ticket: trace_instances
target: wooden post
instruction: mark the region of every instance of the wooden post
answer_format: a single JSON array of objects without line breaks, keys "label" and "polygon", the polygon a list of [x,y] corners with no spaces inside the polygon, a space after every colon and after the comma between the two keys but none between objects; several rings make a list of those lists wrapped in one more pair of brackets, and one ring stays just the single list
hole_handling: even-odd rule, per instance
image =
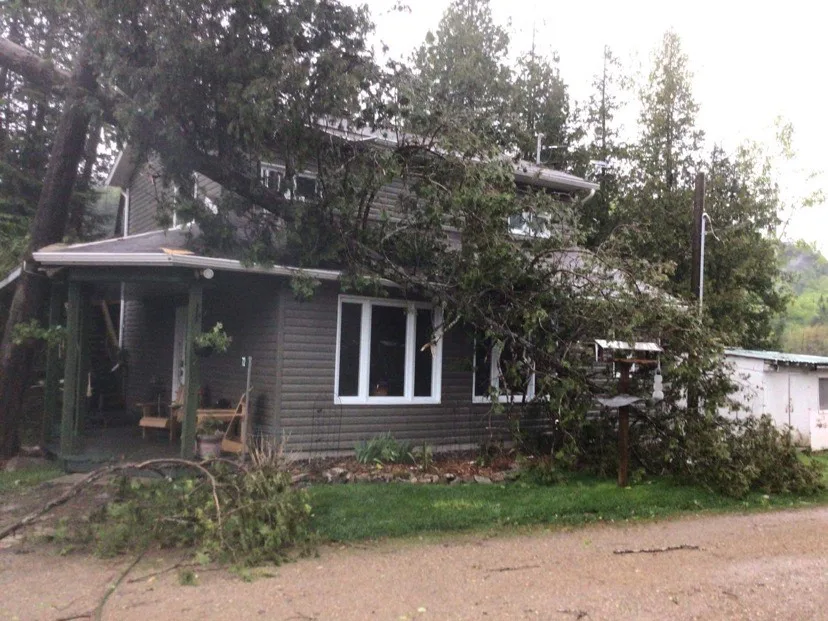
[{"label": "wooden post", "polygon": [[80,364],[80,352],[79,341],[83,316],[82,303],[81,284],[77,282],[70,282],[68,288],[68,300],[66,350],[64,370],[64,391],[61,424],[60,451],[61,457],[72,454],[76,447],[74,435],[76,409],[78,396],[77,391],[79,383],[78,379]]},{"label": "wooden post", "polygon": [[91,301],[87,289],[88,285],[81,285],[80,307],[81,319],[79,323],[79,335],[78,339],[79,351],[78,385],[76,399],[75,430],[74,439],[76,451],[80,451],[82,435],[88,415],[89,403],[88,387],[91,381],[90,370],[90,338],[92,323],[90,308]]},{"label": "wooden post", "polygon": [[247,453],[248,434],[249,426],[250,400],[251,379],[252,369],[252,357],[246,356],[246,362],[247,372],[246,381],[244,407],[240,433],[241,441],[241,460],[244,461]]},{"label": "wooden post", "polygon": [[[53,427],[58,419],[59,386],[61,369],[60,364],[61,345],[53,345],[47,350],[46,372],[44,392],[44,412],[41,436],[41,445],[45,446],[51,441],[53,433]],[[49,313],[49,327],[53,329],[61,324],[62,316],[62,310],[66,291],[62,285],[52,284]]]},{"label": "wooden post", "polygon": [[[627,487],[629,484],[628,476],[629,466],[629,406],[623,406],[619,408],[619,425],[618,448],[619,453],[618,474],[618,487]],[[621,376],[619,383],[619,393],[626,394],[629,389],[629,380],[630,364],[625,362],[619,363]]]},{"label": "wooden post", "polygon": [[201,333],[202,317],[203,285],[199,283],[190,284],[185,345],[185,357],[184,361],[186,390],[185,409],[181,437],[181,458],[190,459],[194,456],[194,446],[197,418],[199,381],[199,362],[194,350],[194,338]]}]

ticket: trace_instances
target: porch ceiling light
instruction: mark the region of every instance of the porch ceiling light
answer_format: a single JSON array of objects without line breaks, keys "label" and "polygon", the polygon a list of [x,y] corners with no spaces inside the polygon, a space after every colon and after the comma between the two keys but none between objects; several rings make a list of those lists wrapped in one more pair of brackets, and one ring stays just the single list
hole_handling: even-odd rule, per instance
[{"label": "porch ceiling light", "polygon": [[201,271],[201,275],[206,279],[212,279],[214,276],[214,270],[210,268],[206,268]]}]

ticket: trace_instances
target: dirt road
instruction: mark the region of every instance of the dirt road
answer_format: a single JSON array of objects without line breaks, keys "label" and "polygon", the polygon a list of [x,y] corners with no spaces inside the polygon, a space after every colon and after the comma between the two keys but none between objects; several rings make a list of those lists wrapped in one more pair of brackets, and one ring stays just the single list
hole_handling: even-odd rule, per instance
[{"label": "dirt road", "polygon": [[[308,559],[269,570],[271,575],[248,582],[225,571],[198,571],[198,586],[180,586],[176,571],[149,578],[148,574],[170,566],[177,559],[168,556],[146,559],[133,570],[106,603],[104,619],[129,621],[229,619],[318,620],[378,620],[543,619],[560,620],[637,619],[828,619],[828,507],[796,511],[683,519],[636,525],[600,526],[574,530],[488,538],[470,536],[438,542],[396,542],[322,550],[319,558]],[[109,584],[120,574],[129,561],[106,562],[79,555],[62,557],[41,548],[24,553],[16,548],[0,551],[0,619],[66,619],[94,608]],[[666,548],[674,546],[699,546],[666,552],[617,554],[620,549]]]}]

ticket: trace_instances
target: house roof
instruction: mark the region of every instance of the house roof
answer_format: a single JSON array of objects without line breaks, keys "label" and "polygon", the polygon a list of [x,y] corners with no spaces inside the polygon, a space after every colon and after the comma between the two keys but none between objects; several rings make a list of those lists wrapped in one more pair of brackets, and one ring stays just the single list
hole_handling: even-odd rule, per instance
[{"label": "house roof", "polygon": [[[512,161],[516,181],[570,192],[580,190],[597,191],[600,186],[575,175],[545,167],[524,160]],[[378,130],[367,128],[350,128],[345,123],[319,123],[320,128],[329,135],[353,142],[369,142],[390,148],[398,146],[400,139],[411,138],[416,140],[417,136],[400,131],[392,130]]]},{"label": "house roof", "polygon": [[603,349],[639,351],[662,352],[663,350],[659,345],[653,342],[637,342],[631,343],[623,341],[612,341],[600,339],[596,339],[595,343]]},{"label": "house roof", "polygon": [[726,355],[745,358],[758,359],[778,364],[789,365],[798,365],[823,366],[828,367],[828,357],[804,354],[796,354],[773,351],[749,350],[735,348],[725,350]]},{"label": "house roof", "polygon": [[[33,254],[35,260],[47,267],[81,266],[94,267],[179,267],[268,274],[278,276],[292,276],[302,274],[321,280],[339,280],[343,272],[333,270],[277,265],[247,265],[234,259],[198,255],[188,249],[188,241],[199,234],[196,227],[186,228],[181,227],[102,241],[71,245],[57,244],[46,247]],[[389,281],[380,281],[387,285],[394,285]]]},{"label": "house roof", "polygon": [[[575,175],[542,166],[523,160],[513,162],[516,181],[568,192],[586,190],[594,193],[600,186]],[[398,146],[399,140],[407,135],[403,132],[365,128],[353,129],[342,123],[328,123],[320,122],[319,127],[324,133],[352,142],[368,142],[389,148]],[[137,163],[135,152],[128,144],[118,155],[107,178],[106,185],[124,187],[128,185]]]}]

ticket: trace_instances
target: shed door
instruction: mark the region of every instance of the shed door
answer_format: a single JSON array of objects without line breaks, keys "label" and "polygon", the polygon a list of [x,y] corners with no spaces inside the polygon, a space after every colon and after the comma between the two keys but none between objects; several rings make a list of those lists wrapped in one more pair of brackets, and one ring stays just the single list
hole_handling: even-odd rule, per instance
[{"label": "shed door", "polygon": [[811,413],[818,405],[818,381],[816,376],[806,374],[790,373],[789,412],[789,423],[794,430],[797,441],[807,443],[810,439],[810,419]]}]

